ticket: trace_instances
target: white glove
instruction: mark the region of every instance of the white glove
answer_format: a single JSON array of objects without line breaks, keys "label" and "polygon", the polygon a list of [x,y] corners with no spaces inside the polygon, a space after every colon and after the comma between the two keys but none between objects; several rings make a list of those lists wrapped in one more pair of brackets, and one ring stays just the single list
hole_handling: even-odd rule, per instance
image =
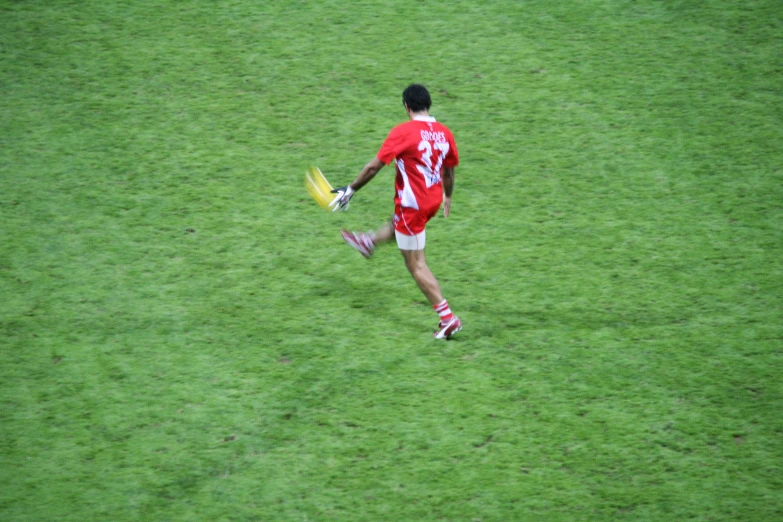
[{"label": "white glove", "polygon": [[338,211],[343,211],[348,209],[350,200],[355,192],[350,185],[345,187],[340,187],[332,190],[331,193],[335,193],[337,195],[329,205],[333,212]]}]

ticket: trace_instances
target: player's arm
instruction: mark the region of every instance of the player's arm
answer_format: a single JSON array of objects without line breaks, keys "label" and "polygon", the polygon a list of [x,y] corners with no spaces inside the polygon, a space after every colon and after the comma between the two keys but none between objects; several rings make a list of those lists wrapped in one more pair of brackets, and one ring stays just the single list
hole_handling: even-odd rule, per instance
[{"label": "player's arm", "polygon": [[351,198],[353,194],[369,182],[383,168],[384,163],[376,157],[374,158],[364,166],[357,177],[352,183],[345,187],[340,187],[331,191],[337,195],[329,206],[334,211],[343,210],[347,209]]},{"label": "player's arm", "polygon": [[358,191],[360,189],[375,177],[376,174],[385,166],[383,162],[376,157],[375,157],[363,167],[356,179],[349,185],[354,191]]},{"label": "player's arm", "polygon": [[449,217],[455,178],[455,167],[445,167],[443,170],[443,175],[442,179],[444,195],[443,212],[445,217]]}]

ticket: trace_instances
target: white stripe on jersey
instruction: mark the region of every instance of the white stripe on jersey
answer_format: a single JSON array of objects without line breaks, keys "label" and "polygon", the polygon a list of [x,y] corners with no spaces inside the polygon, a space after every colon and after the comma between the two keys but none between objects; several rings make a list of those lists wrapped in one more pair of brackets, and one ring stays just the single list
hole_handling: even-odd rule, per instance
[{"label": "white stripe on jersey", "polygon": [[410,185],[407,173],[403,162],[401,159],[397,159],[396,164],[403,180],[403,189],[399,195],[401,199],[401,206],[419,210],[419,206],[413,191]]}]

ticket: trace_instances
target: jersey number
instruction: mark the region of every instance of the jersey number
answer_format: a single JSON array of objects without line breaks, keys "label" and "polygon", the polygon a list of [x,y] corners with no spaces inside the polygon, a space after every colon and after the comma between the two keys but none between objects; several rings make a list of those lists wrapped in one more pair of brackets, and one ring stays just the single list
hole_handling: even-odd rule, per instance
[{"label": "jersey number", "polygon": [[[448,142],[435,142],[433,146],[428,140],[422,140],[418,146],[418,150],[422,152],[422,160],[425,165],[417,165],[418,170],[424,176],[427,188],[439,182],[441,177],[441,169],[443,161],[448,152],[450,147]],[[437,155],[437,159],[433,168],[433,147]]]}]

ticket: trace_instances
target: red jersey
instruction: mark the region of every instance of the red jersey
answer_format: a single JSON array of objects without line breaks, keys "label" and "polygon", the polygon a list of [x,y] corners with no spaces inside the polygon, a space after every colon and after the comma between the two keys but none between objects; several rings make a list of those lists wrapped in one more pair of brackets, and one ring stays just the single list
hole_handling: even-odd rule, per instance
[{"label": "red jersey", "polygon": [[396,126],[388,135],[376,157],[386,165],[396,158],[395,204],[412,209],[437,209],[442,201],[442,190],[441,175],[443,167],[456,167],[459,162],[457,149],[453,135],[449,129],[430,116],[417,116],[413,120]]}]

